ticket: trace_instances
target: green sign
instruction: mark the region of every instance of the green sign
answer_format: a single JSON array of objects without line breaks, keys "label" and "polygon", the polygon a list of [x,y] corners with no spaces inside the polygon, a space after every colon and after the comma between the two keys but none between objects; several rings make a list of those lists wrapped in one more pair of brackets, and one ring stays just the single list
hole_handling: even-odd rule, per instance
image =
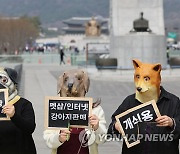
[{"label": "green sign", "polygon": [[173,39],[177,38],[177,33],[173,32],[168,32],[168,38],[173,38]]}]

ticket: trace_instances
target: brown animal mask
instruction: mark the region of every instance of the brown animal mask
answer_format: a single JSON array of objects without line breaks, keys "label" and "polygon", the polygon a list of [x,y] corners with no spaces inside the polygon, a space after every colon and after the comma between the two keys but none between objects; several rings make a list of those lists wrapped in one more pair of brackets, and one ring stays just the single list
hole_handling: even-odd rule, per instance
[{"label": "brown animal mask", "polygon": [[59,77],[57,87],[57,93],[60,94],[61,97],[84,97],[85,95],[88,91],[90,83],[89,77],[88,77],[87,73],[82,70],[78,70],[78,69],[76,70],[70,70],[65,72]]},{"label": "brown animal mask", "polygon": [[161,70],[161,65],[159,64],[153,64],[143,63],[138,60],[133,60],[134,69],[135,69],[134,77],[134,81],[136,89],[136,99],[143,103],[149,101],[154,100],[157,102],[158,99],[160,94],[160,90],[161,76],[160,74]]}]

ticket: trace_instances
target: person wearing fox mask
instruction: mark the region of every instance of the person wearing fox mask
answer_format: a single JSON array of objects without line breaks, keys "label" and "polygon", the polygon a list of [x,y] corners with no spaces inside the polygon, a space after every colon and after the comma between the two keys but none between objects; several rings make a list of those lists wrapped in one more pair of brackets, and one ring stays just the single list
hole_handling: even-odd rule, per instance
[{"label": "person wearing fox mask", "polygon": [[[133,60],[134,69],[135,69],[134,77],[134,81],[136,90],[135,94],[129,95],[122,103],[112,116],[112,121],[108,129],[108,134],[115,135],[121,134],[119,126],[115,119],[115,116],[129,109],[139,105],[148,101],[155,100],[158,108],[160,112],[161,116],[155,119],[155,123],[150,123],[144,122],[138,123],[139,127],[139,133],[143,135],[143,138],[140,141],[140,143],[130,148],[127,148],[126,144],[123,143],[122,154],[132,154],[136,153],[141,154],[179,154],[179,148],[180,126],[180,101],[178,97],[166,91],[161,85],[161,74],[160,76],[161,68],[161,64],[151,64],[143,63],[138,60]],[[154,138],[147,140],[144,137],[149,134],[152,135],[156,135],[155,141]],[[165,140],[161,139],[157,137],[159,135],[163,135],[167,137]]]},{"label": "person wearing fox mask", "polygon": [[5,154],[36,154],[36,150],[32,135],[35,129],[35,117],[33,108],[31,102],[25,99],[18,96],[18,92],[16,86],[18,82],[18,76],[17,72],[13,69],[9,68],[0,68],[0,89],[7,89],[8,91],[8,102],[6,105],[2,106],[2,113],[6,114],[10,119],[11,120],[0,120],[0,153]]}]

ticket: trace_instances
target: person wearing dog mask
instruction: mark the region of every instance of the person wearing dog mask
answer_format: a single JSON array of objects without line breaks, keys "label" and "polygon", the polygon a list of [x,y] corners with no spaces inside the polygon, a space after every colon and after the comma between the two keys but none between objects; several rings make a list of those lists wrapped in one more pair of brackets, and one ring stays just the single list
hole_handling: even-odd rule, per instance
[{"label": "person wearing dog mask", "polygon": [[[115,116],[128,110],[129,109],[142,104],[143,103],[153,100],[155,101],[160,112],[161,116],[157,117],[154,122],[139,121],[137,125],[139,129],[139,134],[144,136],[140,139],[140,143],[136,145],[129,148],[123,142],[122,154],[132,154],[136,153],[141,154],[179,154],[179,149],[180,127],[180,101],[178,97],[172,94],[167,91],[160,85],[161,81],[161,74],[160,76],[161,68],[161,64],[155,64],[143,63],[138,60],[133,60],[134,70],[135,68],[134,79],[135,87],[136,89],[136,93],[128,96],[122,103],[112,116],[112,121],[110,125],[109,124],[108,134],[114,134],[118,135],[122,133],[120,127],[116,121]],[[164,136],[164,138],[161,137]]]},{"label": "person wearing dog mask", "polygon": [[[93,104],[92,114],[89,118],[90,127],[86,129],[76,128],[72,128],[69,130],[45,130],[44,133],[44,138],[48,147],[52,149],[52,153],[50,154],[98,154],[98,144],[102,143],[105,141],[98,136],[102,134],[104,134],[103,135],[107,133],[105,116],[104,117],[104,112],[102,108],[99,104],[100,104],[100,100],[97,100],[97,102]],[[85,97],[85,96],[88,91],[90,83],[87,73],[81,70],[72,70],[65,72],[59,77],[58,82],[58,87],[57,85],[58,90],[57,92],[60,96],[61,97]],[[70,136],[69,140],[67,141],[67,136]],[[87,139],[87,135],[91,137]]]},{"label": "person wearing dog mask", "polygon": [[0,68],[0,89],[7,89],[8,91],[8,103],[3,106],[2,109],[2,113],[6,114],[9,119],[10,117],[10,120],[0,120],[0,153],[5,154],[36,154],[36,150],[34,142],[32,137],[32,133],[34,132],[36,124],[35,123],[35,117],[33,108],[31,102],[19,96],[18,97],[18,92],[16,86],[18,82],[18,76],[17,72],[13,69],[9,68]]}]

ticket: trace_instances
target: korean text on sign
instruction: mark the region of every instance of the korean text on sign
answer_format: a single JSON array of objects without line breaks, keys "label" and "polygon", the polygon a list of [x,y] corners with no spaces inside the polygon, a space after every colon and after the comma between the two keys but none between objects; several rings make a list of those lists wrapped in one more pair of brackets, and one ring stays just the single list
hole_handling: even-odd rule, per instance
[{"label": "korean text on sign", "polygon": [[79,110],[80,112],[80,110],[84,111],[88,111],[88,104],[84,103],[52,103],[54,102],[50,103],[50,109],[53,110],[66,110],[70,111],[75,110]]},{"label": "korean text on sign", "polygon": [[63,120],[87,120],[86,116],[87,118],[86,114],[73,114],[59,113],[51,113],[51,119],[54,120],[58,120],[56,119]]},{"label": "korean text on sign", "polygon": [[142,112],[137,114],[134,116],[130,117],[124,121],[123,120],[123,124],[125,124],[125,129],[127,130],[128,129],[132,129],[135,127],[133,126],[140,122],[147,122],[153,120],[153,114],[151,114],[150,110],[146,110]]}]

